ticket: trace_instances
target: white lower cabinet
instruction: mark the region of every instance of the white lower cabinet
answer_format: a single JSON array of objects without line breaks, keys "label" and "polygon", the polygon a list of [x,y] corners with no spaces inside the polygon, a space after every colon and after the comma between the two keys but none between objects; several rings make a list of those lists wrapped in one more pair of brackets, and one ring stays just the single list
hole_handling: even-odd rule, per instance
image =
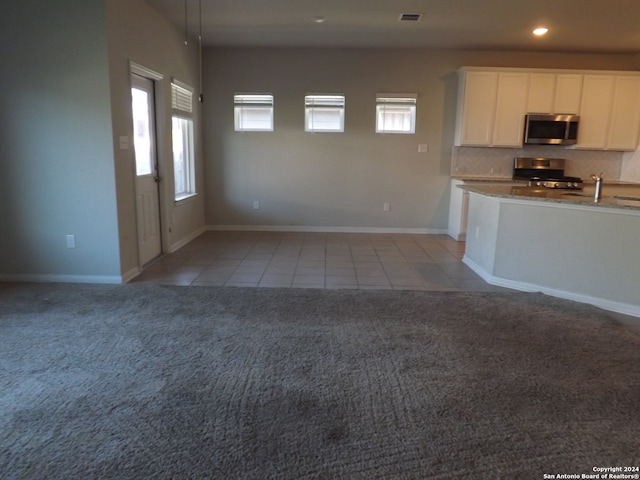
[{"label": "white lower cabinet", "polygon": [[458,241],[462,241],[466,240],[468,217],[469,199],[469,195],[468,191],[460,187],[464,185],[506,185],[519,186],[526,185],[526,182],[508,179],[485,179],[481,180],[469,178],[470,179],[451,179],[449,220],[447,232],[449,236]]},{"label": "white lower cabinet", "polygon": [[466,237],[466,231],[468,208],[468,192],[458,187],[465,183],[464,180],[454,179],[451,181],[450,204],[448,230],[448,235],[458,241],[463,241]]}]

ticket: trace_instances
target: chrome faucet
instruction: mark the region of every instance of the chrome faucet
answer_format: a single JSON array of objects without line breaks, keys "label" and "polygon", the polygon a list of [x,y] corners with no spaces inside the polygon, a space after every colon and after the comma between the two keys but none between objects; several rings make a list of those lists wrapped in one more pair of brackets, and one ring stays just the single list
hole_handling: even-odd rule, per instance
[{"label": "chrome faucet", "polygon": [[602,197],[603,173],[598,174],[600,175],[592,174],[591,177],[595,182],[594,202],[598,202]]}]

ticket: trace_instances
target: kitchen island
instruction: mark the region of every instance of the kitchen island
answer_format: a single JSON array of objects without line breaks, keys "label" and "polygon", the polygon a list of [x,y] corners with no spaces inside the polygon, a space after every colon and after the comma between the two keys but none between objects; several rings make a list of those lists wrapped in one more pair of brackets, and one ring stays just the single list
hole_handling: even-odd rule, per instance
[{"label": "kitchen island", "polygon": [[466,185],[462,187],[469,193],[469,205],[465,254],[462,260],[488,283],[524,291],[534,291],[595,305],[610,310],[640,317],[640,184],[605,184],[603,198],[595,202],[593,185],[588,185],[582,190],[561,190],[509,185]]}]

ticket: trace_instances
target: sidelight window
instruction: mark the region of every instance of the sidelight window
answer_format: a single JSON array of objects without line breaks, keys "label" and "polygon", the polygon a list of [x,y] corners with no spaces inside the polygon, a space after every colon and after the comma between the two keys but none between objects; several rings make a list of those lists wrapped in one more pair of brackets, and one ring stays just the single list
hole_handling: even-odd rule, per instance
[{"label": "sidelight window", "polygon": [[172,120],[172,135],[175,197],[176,201],[187,198],[196,194],[195,177],[195,161],[193,107],[193,88],[174,80],[171,85],[173,115]]}]

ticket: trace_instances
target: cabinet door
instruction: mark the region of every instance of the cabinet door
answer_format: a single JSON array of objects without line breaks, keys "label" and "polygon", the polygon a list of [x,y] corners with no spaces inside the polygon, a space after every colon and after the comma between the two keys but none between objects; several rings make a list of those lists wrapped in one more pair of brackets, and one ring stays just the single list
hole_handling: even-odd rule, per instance
[{"label": "cabinet door", "polygon": [[553,113],[558,114],[580,114],[582,91],[583,76],[579,74],[558,74],[556,77],[556,84]]},{"label": "cabinet door", "polygon": [[640,127],[640,77],[617,76],[615,80],[615,86],[607,148],[617,150],[635,150],[637,146],[638,134]]},{"label": "cabinet door", "polygon": [[498,78],[497,72],[465,72],[461,78],[462,84],[458,101],[462,108],[458,112],[458,122],[456,137],[456,145],[487,146],[491,145]]},{"label": "cabinet door", "polygon": [[495,146],[511,146],[518,147],[522,146],[522,141],[524,125],[524,117],[526,112],[527,100],[528,74],[524,73],[500,73],[498,79],[496,109],[492,144]]},{"label": "cabinet door", "polygon": [[529,89],[527,101],[527,113],[548,114],[554,113],[554,101],[556,81],[556,75],[548,73],[531,73],[529,79]]},{"label": "cabinet door", "polygon": [[577,148],[592,149],[605,149],[607,145],[611,107],[613,96],[615,81],[614,76],[610,75],[585,75],[583,82],[583,92],[580,110],[580,122]]}]

